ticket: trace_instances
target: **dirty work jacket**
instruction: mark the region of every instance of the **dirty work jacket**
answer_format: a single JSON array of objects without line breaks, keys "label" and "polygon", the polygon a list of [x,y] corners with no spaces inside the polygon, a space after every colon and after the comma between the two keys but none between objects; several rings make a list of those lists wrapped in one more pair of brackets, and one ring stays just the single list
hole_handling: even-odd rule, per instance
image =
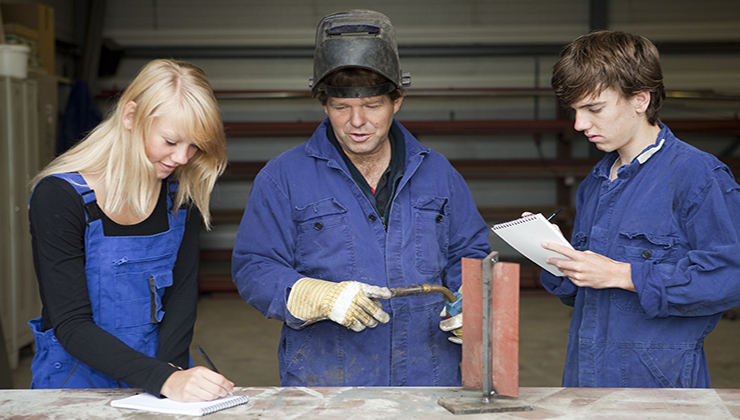
[{"label": "dirty work jacket", "polygon": [[590,250],[618,261],[630,263],[636,293],[620,289],[578,288],[566,278],[556,277],[544,271],[541,279],[544,286],[566,303],[574,306],[563,382],[563,386],[582,387],[709,387],[710,383],[703,341],[716,325],[724,310],[740,305],[740,188],[727,167],[716,158],[677,139],[667,127],[662,125],[657,141],[629,164],[620,168],[616,180],[609,182],[609,173],[617,155],[615,151],[607,155],[580,185],[577,196],[577,212],[572,243],[577,250]]},{"label": "dirty work jacket", "polygon": [[442,332],[438,325],[444,300],[440,293],[382,300],[383,309],[389,313],[392,321],[357,333],[328,320],[301,327],[303,322],[290,314],[286,306],[292,285],[302,277],[311,277],[335,282],[351,280],[388,288],[419,284],[442,285],[456,292],[461,284],[461,257],[484,258],[489,252],[488,229],[478,212],[465,182],[444,157],[423,146],[396,121],[392,130],[406,146],[405,171],[393,198],[386,231],[368,199],[355,182],[338,152],[326,137],[330,122],[325,119],[309,141],[271,160],[255,179],[235,244],[232,263],[234,281],[244,299],[267,317],[285,322],[278,352],[282,386],[425,386],[460,385],[460,346],[448,341],[449,333]]},{"label": "dirty work jacket", "polygon": [[[162,299],[166,288],[173,284],[173,269],[184,232],[187,210],[183,209],[169,213],[169,230],[155,235],[147,236],[105,236],[96,201],[95,195],[78,173],[52,175],[69,182],[81,196],[85,204],[88,225],[85,231],[85,272],[94,321],[100,327],[115,336],[133,349],[153,358],[157,356],[159,323],[164,315]],[[43,320],[39,317],[28,322],[34,334],[37,350],[32,364],[33,376],[32,388],[113,388],[130,386],[91,368],[67,353],[57,340],[53,328],[44,331]],[[167,194],[168,209],[172,206],[171,194]],[[177,184],[170,184],[172,194],[176,189]]]}]

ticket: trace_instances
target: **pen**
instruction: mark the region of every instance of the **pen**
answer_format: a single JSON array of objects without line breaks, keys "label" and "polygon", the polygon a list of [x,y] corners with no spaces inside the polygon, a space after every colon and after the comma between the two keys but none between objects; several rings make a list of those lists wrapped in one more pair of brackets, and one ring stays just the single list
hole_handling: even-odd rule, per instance
[{"label": "pen", "polygon": [[200,345],[197,345],[197,349],[208,365],[209,368],[213,371],[220,374],[220,373],[207,355]]},{"label": "pen", "polygon": [[[200,345],[196,345],[197,349],[208,365],[209,368],[213,371],[220,374],[220,373]],[[230,392],[226,395],[230,396],[233,396],[233,392]]]},{"label": "pen", "polygon": [[555,217],[562,209],[563,208],[557,208],[547,219],[547,221],[549,221]]}]

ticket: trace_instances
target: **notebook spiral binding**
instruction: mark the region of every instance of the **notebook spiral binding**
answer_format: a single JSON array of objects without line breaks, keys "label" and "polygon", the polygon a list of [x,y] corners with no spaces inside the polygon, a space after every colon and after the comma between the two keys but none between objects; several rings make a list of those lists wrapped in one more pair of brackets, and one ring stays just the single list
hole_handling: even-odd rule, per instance
[{"label": "notebook spiral binding", "polygon": [[246,403],[249,397],[241,396],[240,397],[226,401],[206,407],[202,410],[204,414],[209,414],[229,408]]},{"label": "notebook spiral binding", "polygon": [[526,223],[534,219],[536,219],[537,214],[533,214],[533,215],[528,216],[510,221],[508,222],[497,224],[492,227],[494,230],[503,229],[524,223]]}]

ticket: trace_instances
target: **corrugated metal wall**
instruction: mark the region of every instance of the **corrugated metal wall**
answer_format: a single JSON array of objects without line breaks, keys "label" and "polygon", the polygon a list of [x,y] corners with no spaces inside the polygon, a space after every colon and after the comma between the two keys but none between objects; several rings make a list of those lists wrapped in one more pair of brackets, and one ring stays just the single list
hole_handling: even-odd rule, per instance
[{"label": "corrugated metal wall", "polygon": [[[589,0],[454,0],[359,1],[343,0],[273,0],[253,1],[223,0],[108,0],[103,35],[125,48],[158,48],[164,55],[173,48],[312,48],[317,21],[329,13],[352,8],[371,8],[389,15],[396,28],[399,46],[403,48],[563,45],[589,30]],[[414,89],[547,88],[556,54],[492,54],[484,55],[401,56],[402,69],[412,73],[412,88],[397,119],[401,120],[527,120],[556,118],[557,105],[552,97],[512,95],[446,97],[413,95]],[[639,33],[658,43],[695,41],[740,42],[740,2],[733,0],[613,0],[607,3],[609,28]],[[195,55],[187,58],[205,70],[215,90],[308,90],[307,82],[312,70],[311,56],[262,58],[211,58]],[[677,54],[662,57],[667,89],[704,90],[740,94],[740,55]],[[498,136],[420,136],[421,141],[452,159],[475,159],[554,158],[555,136],[542,136],[540,150],[532,135]],[[482,207],[518,207],[537,212],[539,206],[556,204],[556,179],[501,179],[468,181],[477,203]],[[305,98],[285,99],[220,99],[224,121],[320,121],[325,116],[317,101]],[[231,161],[265,161],[307,138],[242,138],[231,136],[228,141]],[[668,100],[662,116],[666,118],[730,118],[738,115],[738,101]],[[214,208],[244,209],[251,184],[244,182],[221,182],[214,194]],[[98,89],[121,89],[149,58],[124,57],[115,76],[99,80]],[[231,248],[237,225],[220,224],[202,238],[204,248]],[[701,148],[716,153],[734,139],[715,137],[686,138]],[[585,140],[572,144],[575,158],[589,155]],[[511,256],[512,251],[494,240],[494,247]]]}]

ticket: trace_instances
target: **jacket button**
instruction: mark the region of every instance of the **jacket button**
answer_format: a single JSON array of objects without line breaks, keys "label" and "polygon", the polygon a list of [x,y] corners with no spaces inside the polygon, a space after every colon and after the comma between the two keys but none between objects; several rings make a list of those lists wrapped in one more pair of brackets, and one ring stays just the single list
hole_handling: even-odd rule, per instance
[{"label": "jacket button", "polygon": [[377,219],[376,215],[374,214],[370,214],[368,217],[368,219],[372,222],[376,221]]},{"label": "jacket button", "polygon": [[321,230],[323,228],[323,224],[321,222],[317,222],[314,224],[314,228],[317,230]]},{"label": "jacket button", "polygon": [[55,369],[60,369],[62,368],[62,364],[59,362],[55,362],[53,366],[54,366]]},{"label": "jacket button", "polygon": [[652,255],[652,254],[650,250],[644,250],[642,254],[642,255],[645,259],[649,259]]},{"label": "jacket button", "polygon": [[438,215],[435,220],[436,220],[437,223],[439,223],[443,220],[443,216],[442,215]]}]

